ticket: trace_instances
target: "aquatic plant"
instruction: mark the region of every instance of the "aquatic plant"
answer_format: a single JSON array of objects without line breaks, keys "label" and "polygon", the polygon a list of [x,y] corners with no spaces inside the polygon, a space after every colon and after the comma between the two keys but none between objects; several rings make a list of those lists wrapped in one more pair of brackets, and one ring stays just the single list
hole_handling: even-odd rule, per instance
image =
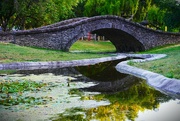
[{"label": "aquatic plant", "polygon": [[43,88],[48,86],[48,84],[40,82],[37,82],[29,80],[15,80],[7,79],[5,80],[0,80],[0,105],[9,106],[21,104],[25,104],[29,106],[32,105],[40,105],[45,104],[49,101],[51,101],[53,100],[52,97],[38,97],[38,98],[30,96],[23,96],[24,92],[30,91],[35,92],[41,91]]}]

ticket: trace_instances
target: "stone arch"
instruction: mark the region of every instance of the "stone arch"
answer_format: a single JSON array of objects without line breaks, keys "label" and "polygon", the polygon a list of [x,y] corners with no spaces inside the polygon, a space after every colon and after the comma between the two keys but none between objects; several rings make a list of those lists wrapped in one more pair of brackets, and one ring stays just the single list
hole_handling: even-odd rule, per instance
[{"label": "stone arch", "polygon": [[62,49],[65,51],[69,51],[70,47],[77,41],[79,41],[77,40],[84,36],[83,32],[84,34],[84,32],[81,31],[76,35],[69,41],[68,42],[64,48]]},{"label": "stone arch", "polygon": [[[99,35],[104,36],[112,42],[115,47],[117,52],[129,52],[144,51],[145,49],[144,45],[137,39],[132,34],[128,33],[129,31],[127,30],[128,32],[125,32],[125,31],[118,28],[117,27],[117,26],[112,27],[112,24],[111,26],[108,22],[103,24],[106,24],[103,27],[98,25],[89,27],[90,28],[86,27],[90,25],[86,24],[82,27],[89,29],[85,29],[81,28],[76,35],[71,38],[66,45],[63,50],[65,51],[69,51],[69,49],[73,44],[74,43],[80,38],[87,34],[88,32],[95,33]],[[92,21],[91,24],[93,23]]]},{"label": "stone arch", "polygon": [[99,35],[104,36],[108,39],[113,43],[115,47],[117,52],[129,52],[144,51],[145,49],[144,45],[138,40],[133,36],[128,33],[123,31],[119,29],[105,28],[107,29],[99,29],[91,32],[94,33],[95,33]]},{"label": "stone arch", "polygon": [[180,43],[180,33],[171,33],[159,31],[154,31],[156,30],[149,29],[137,23],[136,23],[129,21],[117,16],[112,16],[106,15],[104,16],[98,16],[87,18],[81,18],[68,20],[47,26],[30,30],[21,31],[6,33],[8,34],[1,34],[0,32],[0,40],[4,39],[4,38],[8,37],[8,35],[12,36],[12,41],[17,44],[25,46],[35,46],[44,48],[55,49],[61,50],[68,51],[71,46],[75,42],[81,37],[89,32],[101,34],[99,35],[105,35],[115,46],[117,50],[117,51],[121,52],[140,51],[147,50],[155,47],[160,46],[167,44],[173,44]]}]

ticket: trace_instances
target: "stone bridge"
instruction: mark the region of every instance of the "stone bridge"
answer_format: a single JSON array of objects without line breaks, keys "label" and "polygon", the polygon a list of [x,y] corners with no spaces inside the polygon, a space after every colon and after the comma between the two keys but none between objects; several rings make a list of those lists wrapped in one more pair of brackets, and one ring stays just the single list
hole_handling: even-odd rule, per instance
[{"label": "stone bridge", "polygon": [[5,40],[9,39],[16,44],[26,46],[35,46],[45,48],[56,49],[58,50],[69,51],[69,49],[77,40],[85,35],[89,32],[98,34],[99,35],[104,36],[112,42],[118,52],[144,51],[158,46],[162,46],[168,44],[176,44],[180,43],[180,33],[172,33],[153,30],[141,25],[137,23],[132,22],[117,16],[111,16],[108,15],[104,16],[98,16],[87,18],[86,17],[82,18],[78,18],[66,20],[61,22],[46,26],[30,30],[10,32],[11,33],[0,33],[0,40]]}]

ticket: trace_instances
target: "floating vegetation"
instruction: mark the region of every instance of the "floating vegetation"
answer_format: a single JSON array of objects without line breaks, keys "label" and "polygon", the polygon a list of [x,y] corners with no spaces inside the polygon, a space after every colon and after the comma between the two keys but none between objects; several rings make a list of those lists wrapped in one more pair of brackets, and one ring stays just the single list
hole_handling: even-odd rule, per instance
[{"label": "floating vegetation", "polygon": [[[29,80],[14,80],[16,81],[9,79],[5,80],[0,80],[0,105],[9,106],[23,104],[25,104],[29,106],[38,105],[42,105],[47,104],[48,101],[52,101],[54,99],[51,97],[38,97],[38,98],[30,96],[23,96],[23,92],[24,93],[27,91],[36,92],[40,91],[44,88],[47,87],[49,89],[53,85],[49,85],[48,87],[48,84],[41,82],[37,82]],[[54,84],[53,86],[54,87]]]},{"label": "floating vegetation", "polygon": [[80,96],[84,95],[84,92],[79,90],[80,89],[70,89],[68,94],[72,96]]},{"label": "floating vegetation", "polygon": [[46,103],[53,100],[53,98],[51,97],[41,97],[37,98],[28,96],[26,97],[18,96],[20,97],[9,97],[4,99],[0,99],[0,105],[9,106],[17,105],[22,104],[26,104],[26,106],[43,105],[48,104]]},{"label": "floating vegetation", "polygon": [[9,80],[4,80],[0,82],[0,93],[6,93],[6,94],[19,92],[20,93],[26,91],[30,91],[37,90],[47,85],[46,83],[41,83],[43,82],[38,83],[30,80],[15,80],[17,81]]}]

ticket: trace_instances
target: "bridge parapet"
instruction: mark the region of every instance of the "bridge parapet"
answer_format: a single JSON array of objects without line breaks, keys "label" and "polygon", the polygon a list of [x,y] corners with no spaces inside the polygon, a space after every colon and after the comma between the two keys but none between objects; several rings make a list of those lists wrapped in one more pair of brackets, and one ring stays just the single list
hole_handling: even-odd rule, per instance
[{"label": "bridge parapet", "polygon": [[[36,46],[46,48],[63,50],[68,51],[72,44],[85,35],[89,32],[93,32],[102,35],[106,37],[113,43],[117,50],[118,51],[122,52],[137,51],[141,51],[149,49],[157,46],[161,46],[167,44],[175,44],[180,43],[180,33],[174,33],[158,31],[153,30],[145,27],[137,23],[132,22],[120,17],[116,16],[111,16],[108,15],[104,16],[97,16],[89,18],[78,18],[67,20],[61,22],[46,26],[30,30],[21,31],[13,32],[15,33],[10,32],[9,35],[11,35],[11,39],[14,39],[14,42],[16,42],[16,44],[27,46]],[[12,37],[13,35],[15,37],[13,38]],[[0,36],[2,35],[1,33]]]},{"label": "bridge parapet", "polygon": [[83,17],[79,18],[75,18],[66,20],[56,23],[49,25],[36,28],[35,29],[35,30],[40,29],[46,29],[58,27],[62,26],[66,26],[78,21],[80,21],[88,18],[86,17]]},{"label": "bridge parapet", "polygon": [[14,35],[11,33],[6,33],[2,32],[4,33],[0,32],[0,42],[13,42],[14,40]]}]

